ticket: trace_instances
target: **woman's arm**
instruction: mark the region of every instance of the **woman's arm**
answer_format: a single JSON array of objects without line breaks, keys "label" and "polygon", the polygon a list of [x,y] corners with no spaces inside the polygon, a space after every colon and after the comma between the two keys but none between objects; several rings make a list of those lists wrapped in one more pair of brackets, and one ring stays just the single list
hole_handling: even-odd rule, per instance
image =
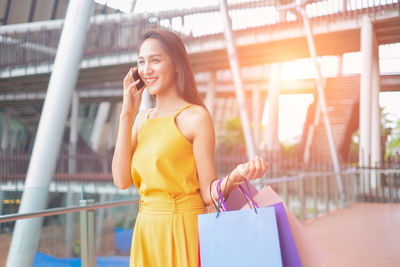
[{"label": "woman's arm", "polygon": [[117,138],[112,163],[112,171],[114,183],[118,188],[123,189],[130,187],[133,183],[131,175],[131,161],[133,153],[136,147],[137,139],[137,126],[138,122],[142,116],[138,114],[134,121],[135,115],[139,108],[141,100],[141,98],[144,88],[138,91],[136,87],[140,80],[132,81],[132,73],[134,69],[133,67],[125,77],[123,82],[124,84],[124,90],[122,108],[120,116]]},{"label": "woman's arm", "polygon": [[[191,126],[194,130],[193,139],[193,151],[195,159],[200,189],[200,193],[204,203],[208,206],[211,202],[210,193],[210,183],[211,185],[211,190],[214,198],[218,199],[217,191],[216,190],[217,182],[212,182],[216,180],[215,153],[215,135],[212,120],[208,112],[203,107],[196,107],[191,118]],[[221,179],[221,190],[226,198],[230,193],[238,184],[242,183],[245,179],[249,180],[256,179],[263,176],[269,165],[261,157],[257,157],[247,162],[239,165],[230,173],[229,180],[227,176]]]}]

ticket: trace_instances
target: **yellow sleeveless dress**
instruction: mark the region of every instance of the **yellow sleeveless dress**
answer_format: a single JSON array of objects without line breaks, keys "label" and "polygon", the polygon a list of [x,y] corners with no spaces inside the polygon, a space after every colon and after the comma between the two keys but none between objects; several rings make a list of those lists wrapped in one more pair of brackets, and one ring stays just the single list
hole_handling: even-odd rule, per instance
[{"label": "yellow sleeveless dress", "polygon": [[191,105],[187,105],[172,116],[160,118],[149,118],[149,113],[138,133],[138,143],[132,158],[131,168],[133,181],[139,192],[141,199],[139,206],[139,212],[137,217],[132,240],[130,267],[195,267],[199,265],[198,246],[198,235],[197,214],[206,213],[206,209],[201,199],[192,145],[182,134],[176,125],[175,118],[183,110]]}]

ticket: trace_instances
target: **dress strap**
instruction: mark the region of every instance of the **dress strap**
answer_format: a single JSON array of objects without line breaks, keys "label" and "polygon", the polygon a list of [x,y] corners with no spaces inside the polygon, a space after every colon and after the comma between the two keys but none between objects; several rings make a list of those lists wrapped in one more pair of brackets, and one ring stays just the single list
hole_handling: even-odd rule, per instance
[{"label": "dress strap", "polygon": [[193,105],[192,103],[191,103],[187,105],[178,110],[173,116],[173,118],[177,118],[175,117],[180,114],[183,110]]},{"label": "dress strap", "polygon": [[146,117],[146,119],[149,119],[150,114],[153,110],[153,108],[151,108],[147,114]]}]

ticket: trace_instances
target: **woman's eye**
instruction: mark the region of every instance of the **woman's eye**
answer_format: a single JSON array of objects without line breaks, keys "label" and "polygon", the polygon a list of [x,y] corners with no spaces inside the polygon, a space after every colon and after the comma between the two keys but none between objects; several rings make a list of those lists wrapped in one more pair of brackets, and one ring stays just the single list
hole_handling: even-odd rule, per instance
[{"label": "woman's eye", "polygon": [[161,61],[159,59],[155,58],[151,60],[153,61],[151,62],[158,63]]},{"label": "woman's eye", "polygon": [[144,61],[138,61],[138,65],[143,65],[144,63]]}]

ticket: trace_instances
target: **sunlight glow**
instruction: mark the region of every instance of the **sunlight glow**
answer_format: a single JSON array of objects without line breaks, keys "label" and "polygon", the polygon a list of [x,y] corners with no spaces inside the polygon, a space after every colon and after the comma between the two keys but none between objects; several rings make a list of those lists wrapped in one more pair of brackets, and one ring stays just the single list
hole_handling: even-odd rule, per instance
[{"label": "sunlight glow", "polygon": [[[283,62],[281,66],[281,79],[285,80],[308,79],[315,78],[315,68],[313,62],[311,58],[307,58],[305,59],[301,59],[288,62]],[[339,61],[337,57],[333,56],[325,56],[320,58],[319,59],[319,63],[321,67],[321,72],[323,77],[333,77],[337,76],[338,71],[338,67]]]},{"label": "sunlight glow", "polygon": [[[279,96],[278,135],[280,142],[290,144],[298,141],[303,131],[303,127],[309,105],[315,100],[312,94],[287,94]],[[262,124],[268,128],[268,118],[270,110],[269,109],[269,102],[265,107],[262,119]]]},{"label": "sunlight glow", "polygon": [[278,131],[279,141],[289,143],[299,141],[295,138],[301,136],[303,129],[308,107],[313,101],[313,94],[297,94],[295,95],[279,95],[279,117],[278,121],[279,127]]}]

